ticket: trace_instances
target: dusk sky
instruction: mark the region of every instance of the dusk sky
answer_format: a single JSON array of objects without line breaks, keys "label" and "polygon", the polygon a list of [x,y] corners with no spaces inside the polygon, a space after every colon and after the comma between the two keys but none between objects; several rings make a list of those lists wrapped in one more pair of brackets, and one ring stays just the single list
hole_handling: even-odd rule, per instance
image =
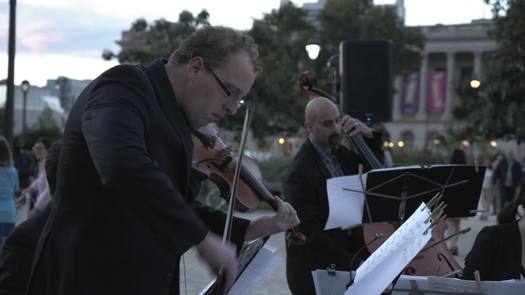
[{"label": "dusk sky", "polygon": [[[185,9],[195,14],[206,8],[210,14],[211,25],[224,25],[240,29],[250,29],[253,19],[257,19],[279,6],[280,0],[228,0],[166,1],[156,0],[142,1],[120,0],[17,0],[17,49],[15,75],[15,83],[19,84],[23,80],[29,80],[30,84],[43,86],[47,79],[54,79],[61,75],[75,79],[93,79],[106,69],[116,64],[116,61],[103,61],[100,53],[105,49],[120,50],[114,41],[120,39],[121,31],[128,29],[131,23],[138,18],[143,17],[149,22],[162,18],[171,21],[177,21],[180,12]],[[417,25],[468,23],[473,19],[492,17],[490,8],[485,5],[483,0],[406,0],[405,4],[406,12],[406,24],[410,26]],[[9,0],[0,0],[0,80],[7,78],[7,53],[9,10]],[[393,0],[377,0],[379,4],[396,2]],[[291,1],[299,6],[307,2],[317,1]]]}]

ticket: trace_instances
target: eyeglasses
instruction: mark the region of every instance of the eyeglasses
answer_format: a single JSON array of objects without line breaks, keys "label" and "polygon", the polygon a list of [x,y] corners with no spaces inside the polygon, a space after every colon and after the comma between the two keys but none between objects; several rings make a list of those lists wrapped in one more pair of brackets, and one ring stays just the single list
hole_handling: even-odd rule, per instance
[{"label": "eyeglasses", "polygon": [[245,100],[244,96],[235,96],[222,81],[215,73],[207,63],[205,61],[204,65],[207,71],[209,71],[215,79],[223,91],[225,97],[229,97],[231,98],[239,105],[243,104]]}]

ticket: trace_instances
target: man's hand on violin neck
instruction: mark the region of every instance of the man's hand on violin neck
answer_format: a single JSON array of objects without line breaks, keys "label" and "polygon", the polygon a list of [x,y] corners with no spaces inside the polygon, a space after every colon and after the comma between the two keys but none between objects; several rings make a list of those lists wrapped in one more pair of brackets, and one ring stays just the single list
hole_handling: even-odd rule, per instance
[{"label": "man's hand on violin neck", "polygon": [[226,278],[224,286],[224,290],[229,290],[232,286],[237,275],[236,249],[235,245],[229,242],[225,244],[222,243],[222,239],[218,236],[210,232],[206,236],[197,246],[197,250],[199,255],[208,265],[212,272],[216,275],[218,275],[221,269]]},{"label": "man's hand on violin neck", "polygon": [[367,126],[362,122],[357,119],[353,118],[348,115],[344,115],[341,119],[341,123],[342,132],[344,132],[351,136],[353,136],[359,134],[371,138],[373,137],[373,134],[372,129]]},{"label": "man's hand on violin neck", "polygon": [[276,214],[272,218],[273,226],[276,232],[280,232],[285,231],[292,228],[300,223],[300,221],[295,210],[292,205],[287,202],[282,201],[279,197],[274,197],[277,204],[278,209]]},{"label": "man's hand on violin neck", "polygon": [[256,219],[251,222],[249,226],[245,235],[245,240],[248,241],[256,239],[261,237],[268,236],[281,232],[285,231],[299,224],[299,220],[296,212],[290,204],[281,200],[280,198],[274,197],[277,207],[277,212],[272,216],[263,216]]}]

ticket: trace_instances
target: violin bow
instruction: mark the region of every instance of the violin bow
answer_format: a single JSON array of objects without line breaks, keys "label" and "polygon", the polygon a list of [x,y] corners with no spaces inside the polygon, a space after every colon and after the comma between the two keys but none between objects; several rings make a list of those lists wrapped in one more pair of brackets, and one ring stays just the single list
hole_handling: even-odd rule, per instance
[{"label": "violin bow", "polygon": [[[241,139],[239,151],[239,157],[236,163],[233,180],[232,187],[230,191],[230,195],[227,214],[222,240],[224,244],[230,241],[231,237],[231,230],[233,222],[233,212],[235,207],[238,183],[239,181],[242,162],[248,131],[248,127],[250,124],[252,113],[249,102],[246,102],[246,107],[243,126]],[[224,290],[224,286],[225,280],[223,269],[221,268],[215,284],[209,291],[205,294],[225,294],[229,290]]]}]

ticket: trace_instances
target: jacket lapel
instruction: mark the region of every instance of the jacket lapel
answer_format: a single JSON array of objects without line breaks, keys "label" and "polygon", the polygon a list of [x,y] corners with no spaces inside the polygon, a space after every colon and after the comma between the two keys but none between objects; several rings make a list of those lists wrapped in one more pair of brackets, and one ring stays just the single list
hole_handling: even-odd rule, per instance
[{"label": "jacket lapel", "polygon": [[146,72],[152,84],[156,94],[156,97],[165,116],[169,122],[172,128],[179,137],[184,146],[185,156],[185,162],[187,169],[187,178],[189,179],[193,149],[193,143],[190,132],[191,128],[185,114],[177,101],[164,67],[166,61],[162,59],[159,59],[145,67]]},{"label": "jacket lapel", "polygon": [[332,176],[324,163],[321,158],[312,142],[308,139],[307,140],[306,147],[310,158],[313,159],[317,167],[318,171],[322,174],[325,179],[331,178]]}]

